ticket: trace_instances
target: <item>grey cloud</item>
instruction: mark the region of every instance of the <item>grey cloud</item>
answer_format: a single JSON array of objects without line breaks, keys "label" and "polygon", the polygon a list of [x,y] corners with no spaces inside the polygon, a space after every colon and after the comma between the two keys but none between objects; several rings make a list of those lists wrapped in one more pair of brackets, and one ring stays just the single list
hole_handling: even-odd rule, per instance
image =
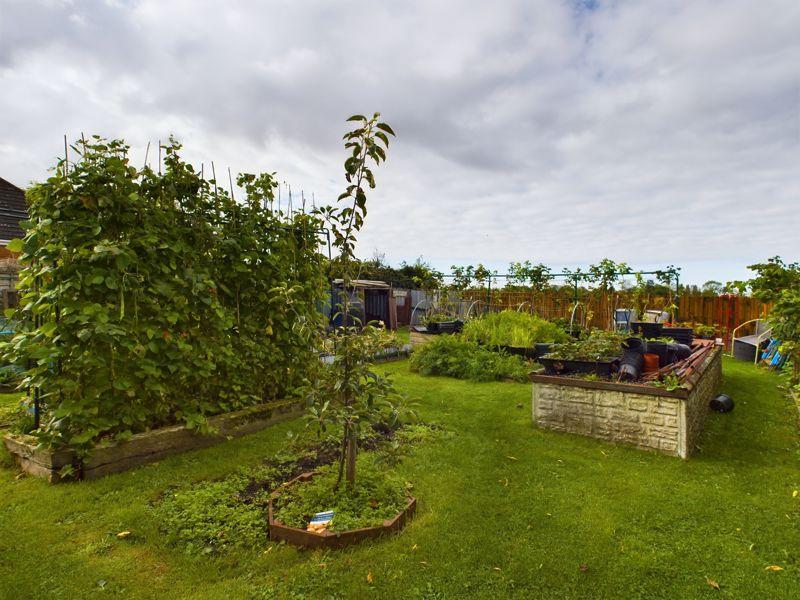
[{"label": "grey cloud", "polygon": [[278,170],[282,178],[323,198],[335,198],[340,182],[342,120],[351,113],[380,109],[399,135],[382,170],[361,246],[365,254],[378,247],[395,261],[427,255],[448,264],[458,257],[500,262],[528,258],[556,263],[588,262],[609,254],[632,263],[732,259],[753,260],[777,253],[797,257],[800,144],[800,6],[792,0],[666,3],[658,2],[360,2],[168,2],[38,2],[0,0],[0,112],[7,120],[0,143],[0,174],[21,183],[41,177],[59,150],[62,133],[96,132],[125,137],[137,148],[175,132],[194,160],[222,164],[243,170]]}]

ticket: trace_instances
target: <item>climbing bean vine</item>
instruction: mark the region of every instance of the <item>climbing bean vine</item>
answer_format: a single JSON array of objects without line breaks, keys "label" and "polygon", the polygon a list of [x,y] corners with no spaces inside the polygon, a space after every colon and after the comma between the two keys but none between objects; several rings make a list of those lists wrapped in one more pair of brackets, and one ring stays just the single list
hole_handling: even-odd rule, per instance
[{"label": "climbing bean vine", "polygon": [[306,366],[315,362],[315,338],[319,333],[319,306],[324,288],[323,264],[319,251],[320,219],[306,214],[284,215],[271,210],[277,183],[273,174],[242,174],[238,180],[247,197],[239,202],[180,158],[180,146],[174,139],[164,146],[165,158],[159,171],[133,166],[124,141],[95,138],[74,144],[70,163],[59,162],[50,178],[28,190],[30,213],[26,236],[14,246],[21,251],[20,316],[25,324],[3,349],[7,359],[28,366],[24,384],[40,391],[44,417],[36,434],[46,443],[85,449],[101,438],[123,439],[148,428],[179,422],[203,430],[208,416],[291,394],[305,377]]}]

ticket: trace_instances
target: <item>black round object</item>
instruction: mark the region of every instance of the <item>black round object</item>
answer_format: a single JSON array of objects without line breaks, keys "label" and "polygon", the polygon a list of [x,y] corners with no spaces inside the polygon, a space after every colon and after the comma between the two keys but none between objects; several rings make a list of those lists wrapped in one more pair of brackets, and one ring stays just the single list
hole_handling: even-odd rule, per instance
[{"label": "black round object", "polygon": [[644,354],[646,347],[644,340],[636,337],[626,338],[622,345],[624,352],[623,357],[620,363],[619,376],[619,381],[635,381],[640,378],[644,362]]},{"label": "black round object", "polygon": [[689,357],[692,353],[691,349],[688,345],[677,343],[667,345],[669,351],[675,353],[676,360],[682,360]]},{"label": "black round object", "polygon": [[624,351],[629,352],[636,352],[640,354],[644,354],[646,350],[646,344],[644,340],[638,337],[629,337],[622,343],[622,347]]},{"label": "black round object", "polygon": [[725,394],[720,394],[711,400],[709,404],[710,409],[716,412],[725,413],[732,411],[734,407],[734,403],[733,399],[729,396]]}]

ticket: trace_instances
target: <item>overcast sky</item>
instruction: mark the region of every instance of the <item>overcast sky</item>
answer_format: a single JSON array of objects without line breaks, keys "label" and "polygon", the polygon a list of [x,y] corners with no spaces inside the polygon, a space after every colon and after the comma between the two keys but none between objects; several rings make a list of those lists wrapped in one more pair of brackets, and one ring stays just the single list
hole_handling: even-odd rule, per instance
[{"label": "overcast sky", "polygon": [[74,139],[82,132],[125,138],[140,156],[147,143],[176,134],[190,159],[243,171],[278,171],[280,178],[319,201],[335,199],[343,186],[341,137],[349,114],[380,111],[398,134],[380,171],[358,253],[368,257],[378,248],[392,264],[422,256],[441,267],[482,262],[503,271],[509,261],[527,259],[567,268],[609,257],[642,269],[675,263],[688,281],[727,280],[747,275],[743,266],[776,254],[800,260],[800,0],[574,1],[371,1],[293,0],[270,2],[0,0],[0,176],[22,186],[44,177],[63,147],[63,133]]}]

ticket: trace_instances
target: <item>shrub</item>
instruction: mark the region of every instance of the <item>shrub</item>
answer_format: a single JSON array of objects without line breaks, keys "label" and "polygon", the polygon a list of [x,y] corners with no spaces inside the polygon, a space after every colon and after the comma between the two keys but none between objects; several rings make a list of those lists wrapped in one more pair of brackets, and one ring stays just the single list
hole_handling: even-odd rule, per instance
[{"label": "shrub", "polygon": [[423,375],[444,375],[457,378],[478,381],[511,380],[523,382],[527,381],[529,370],[526,363],[521,357],[509,355],[503,352],[495,352],[480,346],[476,343],[457,336],[441,335],[415,350],[410,361],[410,369]]},{"label": "shrub", "polygon": [[530,314],[510,310],[506,310],[498,313],[491,313],[479,318],[468,321],[464,326],[462,334],[465,339],[493,346],[507,346],[525,348],[531,348],[537,343],[549,343],[566,341],[568,336],[558,325]]}]

